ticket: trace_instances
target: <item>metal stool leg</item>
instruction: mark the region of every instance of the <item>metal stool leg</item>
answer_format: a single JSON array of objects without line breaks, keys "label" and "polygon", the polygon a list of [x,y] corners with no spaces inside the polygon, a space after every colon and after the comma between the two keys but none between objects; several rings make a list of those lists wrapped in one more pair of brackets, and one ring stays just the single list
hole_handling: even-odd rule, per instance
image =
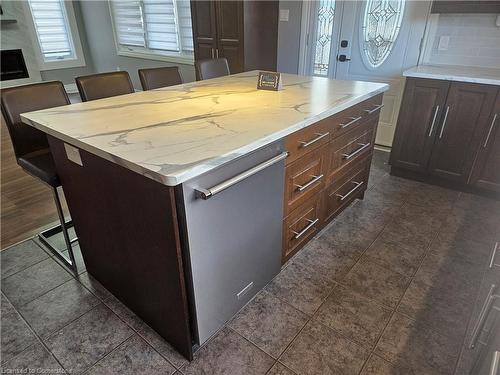
[{"label": "metal stool leg", "polygon": [[[76,238],[72,240],[70,239],[68,231],[68,227],[72,227],[72,222],[70,221],[66,223],[59,195],[56,187],[53,188],[53,193],[57,211],[60,222],[60,225],[53,228],[47,230],[39,234],[40,240],[48,247],[51,252],[55,255],[74,272],[77,273],[77,267],[74,255],[72,248],[72,244],[78,240]],[[62,231],[67,250],[68,250],[69,259],[58,249],[48,242],[48,237],[49,237]]]}]

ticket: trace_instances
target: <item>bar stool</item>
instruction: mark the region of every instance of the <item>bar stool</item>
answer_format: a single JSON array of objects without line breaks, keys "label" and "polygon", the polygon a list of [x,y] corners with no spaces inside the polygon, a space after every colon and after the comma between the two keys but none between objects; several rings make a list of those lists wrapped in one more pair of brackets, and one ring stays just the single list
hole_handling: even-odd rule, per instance
[{"label": "bar stool", "polygon": [[159,68],[143,69],[139,69],[138,73],[142,87],[144,91],[165,87],[181,84],[183,83],[179,71],[178,67],[161,67]]},{"label": "bar stool", "polygon": [[218,58],[216,59],[209,59],[196,61],[195,66],[196,64],[196,69],[199,80],[203,80],[213,78],[230,75],[230,72],[227,60],[226,58]]},{"label": "bar stool", "polygon": [[[23,113],[71,104],[62,83],[55,81],[1,89],[1,110],[7,125],[17,162],[24,171],[48,185],[52,190],[60,223],[61,224],[40,233],[39,238],[46,247],[73,271],[77,273],[77,267],[72,249],[72,245],[77,239],[70,240],[68,229],[73,225],[71,221],[66,223],[57,188],[61,186],[56,170],[46,135],[42,132],[21,122],[20,114]],[[69,257],[65,256],[62,252],[51,244],[47,239],[62,231]]]},{"label": "bar stool", "polygon": [[134,88],[130,79],[128,72],[123,71],[103,73],[78,77],[75,80],[81,98],[83,102],[121,95],[134,93]]}]

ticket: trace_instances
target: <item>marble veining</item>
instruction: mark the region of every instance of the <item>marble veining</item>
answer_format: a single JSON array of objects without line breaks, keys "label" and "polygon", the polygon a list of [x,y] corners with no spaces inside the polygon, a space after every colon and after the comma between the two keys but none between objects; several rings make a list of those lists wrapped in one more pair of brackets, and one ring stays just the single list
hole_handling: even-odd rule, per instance
[{"label": "marble veining", "polygon": [[283,74],[284,90],[277,92],[256,89],[257,70],[235,75],[109,98],[27,113],[21,116],[24,122],[48,134],[169,186],[175,186],[266,145],[387,90],[389,85],[367,82],[331,80],[323,78]]},{"label": "marble veining", "polygon": [[443,66],[421,65],[410,68],[402,74],[407,77],[423,78],[443,80],[463,82],[486,84],[496,85],[500,85],[500,69],[474,67],[458,66]]}]

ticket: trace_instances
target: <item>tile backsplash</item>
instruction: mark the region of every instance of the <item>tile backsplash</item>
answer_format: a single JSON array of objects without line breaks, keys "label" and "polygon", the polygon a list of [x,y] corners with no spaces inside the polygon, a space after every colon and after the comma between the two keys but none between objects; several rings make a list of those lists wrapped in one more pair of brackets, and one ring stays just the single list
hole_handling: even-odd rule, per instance
[{"label": "tile backsplash", "polygon": [[426,36],[425,50],[420,63],[434,65],[457,65],[474,66],[490,68],[500,68],[500,25],[500,16],[495,14],[435,14],[430,16]]}]

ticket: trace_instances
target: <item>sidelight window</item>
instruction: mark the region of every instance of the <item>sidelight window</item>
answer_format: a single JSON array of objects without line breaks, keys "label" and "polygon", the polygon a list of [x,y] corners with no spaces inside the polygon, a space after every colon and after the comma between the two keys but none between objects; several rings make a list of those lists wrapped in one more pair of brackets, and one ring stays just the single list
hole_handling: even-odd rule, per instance
[{"label": "sidelight window", "polygon": [[324,76],[328,75],[333,29],[335,12],[335,0],[320,0],[318,3],[315,35],[313,71],[313,75]]}]

